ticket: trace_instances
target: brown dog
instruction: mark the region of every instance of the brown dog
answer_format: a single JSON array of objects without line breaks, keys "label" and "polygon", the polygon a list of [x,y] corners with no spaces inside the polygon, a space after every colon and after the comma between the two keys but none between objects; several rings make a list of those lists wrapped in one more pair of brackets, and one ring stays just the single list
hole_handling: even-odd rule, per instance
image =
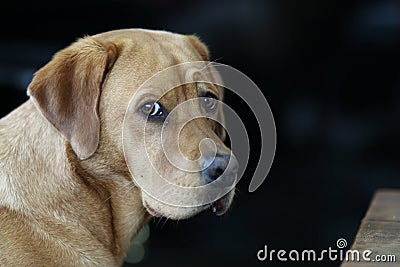
[{"label": "brown dog", "polygon": [[[37,72],[28,89],[30,99],[0,121],[0,266],[121,266],[131,239],[152,216],[164,216],[175,219],[187,218],[211,207],[207,205],[191,208],[171,206],[153,199],[142,192],[133,182],[124,158],[121,131],[124,117],[129,101],[137,88],[147,79],[162,69],[183,62],[208,60],[208,50],[196,37],[148,30],[117,30],[81,39],[56,54],[51,61]],[[224,133],[213,121],[200,119],[187,124],[182,132],[182,152],[189,158],[198,158],[198,142],[206,137],[218,144],[218,163],[210,165],[205,172],[185,173],[177,169],[170,174],[174,182],[189,185],[198,185],[217,178],[216,169],[226,168],[226,158],[231,152],[223,143]],[[199,96],[201,90],[195,85],[178,87],[160,99],[159,108],[169,111],[186,99]],[[232,191],[213,207],[218,215],[225,213],[231,203],[233,195]],[[162,157],[162,147],[156,142],[151,145],[152,153]],[[222,99],[222,90],[209,86],[210,95]],[[150,122],[150,127],[160,128],[160,122]],[[137,112],[146,112],[145,107],[138,107]],[[137,161],[141,160],[142,155],[137,155]]]}]

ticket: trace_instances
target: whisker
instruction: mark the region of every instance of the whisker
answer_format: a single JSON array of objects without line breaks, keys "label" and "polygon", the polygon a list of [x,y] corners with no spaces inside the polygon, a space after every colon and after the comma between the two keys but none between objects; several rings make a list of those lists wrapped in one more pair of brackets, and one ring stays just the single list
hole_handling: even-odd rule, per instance
[{"label": "whisker", "polygon": [[161,229],[163,229],[165,225],[169,218],[170,217],[165,217],[165,220],[162,226],[161,225]]}]

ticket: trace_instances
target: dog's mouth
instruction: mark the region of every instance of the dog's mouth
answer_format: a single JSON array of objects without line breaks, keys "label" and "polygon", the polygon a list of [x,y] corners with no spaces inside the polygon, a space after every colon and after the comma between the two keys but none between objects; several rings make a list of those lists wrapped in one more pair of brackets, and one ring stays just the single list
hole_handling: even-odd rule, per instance
[{"label": "dog's mouth", "polygon": [[220,216],[224,214],[229,210],[230,206],[230,194],[228,194],[223,197],[217,200],[211,204],[210,208],[213,213],[218,216]]},{"label": "dog's mouth", "polygon": [[152,208],[145,202],[145,207],[151,216],[152,215],[153,217],[157,217],[159,218],[163,217],[162,215]]},{"label": "dog's mouth", "polygon": [[[229,200],[228,196],[224,196],[223,198],[217,200],[211,204],[209,209],[217,216],[220,216],[224,214],[228,211],[230,206],[229,204]],[[145,207],[150,214],[155,217],[163,217],[162,215],[148,205],[145,206]]]},{"label": "dog's mouth", "polygon": [[209,210],[217,216],[225,215],[230,208],[234,193],[234,190],[225,195],[221,198],[207,205],[191,208],[167,207],[166,205],[163,210],[162,207],[156,205],[155,208],[148,204],[149,201],[143,200],[143,204],[148,213],[154,217],[160,217],[177,218],[182,219],[191,217],[201,212],[207,211]]}]

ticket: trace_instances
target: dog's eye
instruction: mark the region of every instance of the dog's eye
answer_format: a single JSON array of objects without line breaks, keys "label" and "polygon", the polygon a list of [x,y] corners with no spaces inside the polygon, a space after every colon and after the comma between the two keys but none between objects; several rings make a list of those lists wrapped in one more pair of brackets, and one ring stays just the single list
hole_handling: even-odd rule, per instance
[{"label": "dog's eye", "polygon": [[165,113],[164,109],[161,104],[160,104],[157,102],[153,103],[147,103],[145,104],[141,107],[141,111],[146,115],[151,118],[160,118],[164,117]]},{"label": "dog's eye", "polygon": [[211,113],[215,111],[217,107],[218,102],[217,97],[213,94],[209,92],[207,92],[201,99],[201,104],[203,108],[207,113]]}]

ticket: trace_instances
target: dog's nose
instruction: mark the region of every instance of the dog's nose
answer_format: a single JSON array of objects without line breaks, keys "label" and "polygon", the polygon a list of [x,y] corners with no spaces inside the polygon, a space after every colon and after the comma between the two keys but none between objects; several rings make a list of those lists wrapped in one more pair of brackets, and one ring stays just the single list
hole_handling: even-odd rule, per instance
[{"label": "dog's nose", "polygon": [[[206,159],[203,164],[208,167],[202,170],[202,174],[206,181],[209,183],[217,179],[225,172],[227,172],[227,175],[236,175],[236,174],[238,170],[238,162],[234,155],[232,154],[227,154],[221,155],[223,154],[218,154],[214,157],[216,158]],[[211,164],[209,164],[210,160],[213,160]]]}]

